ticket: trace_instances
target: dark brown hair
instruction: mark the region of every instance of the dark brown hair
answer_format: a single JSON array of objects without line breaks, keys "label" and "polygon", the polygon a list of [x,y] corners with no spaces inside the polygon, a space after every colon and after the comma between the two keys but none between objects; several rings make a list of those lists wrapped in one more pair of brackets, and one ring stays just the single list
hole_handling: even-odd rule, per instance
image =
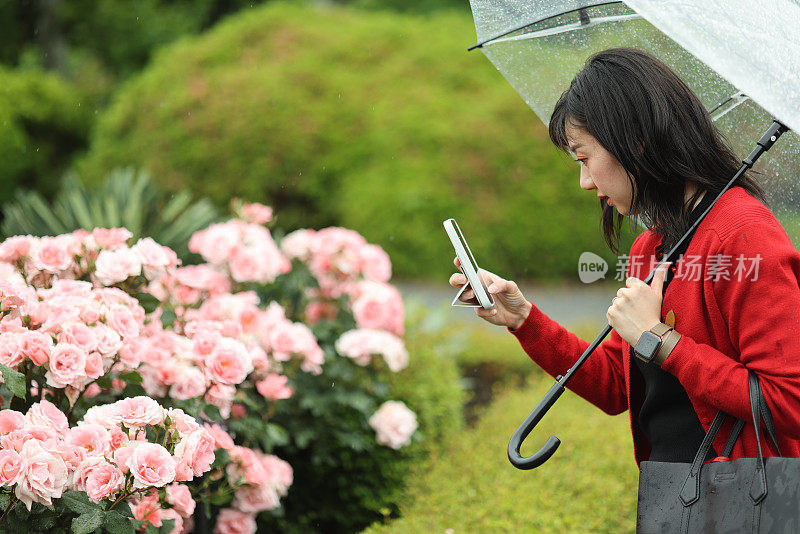
[{"label": "dark brown hair", "polygon": [[[630,48],[616,48],[600,52],[590,57],[555,105],[549,125],[550,138],[561,150],[568,151],[567,124],[585,130],[616,158],[626,171],[633,193],[630,213],[639,215],[646,226],[664,238],[658,254],[672,247],[690,227],[689,213],[684,204],[684,187],[689,180],[697,185],[697,191],[687,204],[692,207],[703,191],[716,196],[740,168],[741,164],[695,93],[666,65],[648,53]],[[624,218],[601,200],[602,214],[601,225],[607,244],[616,253],[619,249],[620,229]],[[746,173],[735,183],[766,204],[763,189]]]}]

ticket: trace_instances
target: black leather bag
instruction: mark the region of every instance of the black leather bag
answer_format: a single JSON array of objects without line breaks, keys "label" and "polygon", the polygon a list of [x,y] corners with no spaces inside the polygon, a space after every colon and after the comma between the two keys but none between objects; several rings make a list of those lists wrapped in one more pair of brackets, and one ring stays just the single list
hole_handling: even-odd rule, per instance
[{"label": "black leather bag", "polygon": [[[637,532],[643,534],[660,533],[800,533],[800,458],[762,457],[760,424],[762,420],[780,456],[771,415],[765,401],[756,374],[749,372],[749,389],[752,415],[758,442],[758,458],[744,458],[726,462],[703,463],[721,426],[728,415],[720,411],[710,427],[692,464],[643,461],[640,466]],[[744,425],[744,421],[736,420],[722,455],[728,456]]]}]

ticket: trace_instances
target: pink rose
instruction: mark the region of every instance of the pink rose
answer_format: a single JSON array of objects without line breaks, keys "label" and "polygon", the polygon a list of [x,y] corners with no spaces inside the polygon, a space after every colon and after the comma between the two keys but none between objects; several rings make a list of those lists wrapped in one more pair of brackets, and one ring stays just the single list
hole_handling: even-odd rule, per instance
[{"label": "pink rose", "polygon": [[[214,224],[198,234],[202,237],[197,240],[198,247],[196,251],[199,252],[204,259],[213,265],[221,265],[229,258],[235,248],[239,245],[238,236],[238,232],[228,224]],[[192,239],[194,242],[195,238],[193,235]]]},{"label": "pink rose", "polygon": [[104,456],[111,451],[111,436],[108,430],[100,425],[88,423],[84,423],[70,429],[67,441],[71,444],[81,448],[85,451],[85,456]]},{"label": "pink rose", "polygon": [[41,366],[48,362],[53,346],[53,340],[51,336],[42,332],[32,330],[24,333],[20,338],[19,343],[19,347],[21,354],[29,359],[37,366]]},{"label": "pink rose", "polygon": [[194,475],[199,476],[209,470],[215,456],[214,452],[216,447],[215,441],[212,435],[204,429],[199,429],[182,438],[175,449],[175,457],[179,459],[192,468]]},{"label": "pink rose", "polygon": [[90,499],[99,502],[104,499],[115,496],[123,486],[125,481],[123,473],[115,466],[107,462],[103,462],[92,470],[87,477],[85,485],[85,490]]},{"label": "pink rose", "polygon": [[19,453],[13,450],[0,450],[0,485],[7,486],[12,486],[17,483],[23,473],[23,460]]},{"label": "pink rose", "polygon": [[96,349],[102,356],[113,356],[119,351],[123,344],[121,337],[115,330],[102,323],[99,323],[94,326],[94,333],[97,339],[97,345]]},{"label": "pink rose", "polygon": [[0,261],[7,262],[14,262],[23,257],[28,256],[33,245],[33,237],[25,235],[27,236],[14,236],[7,239],[0,244]]},{"label": "pink rose", "polygon": [[123,245],[132,237],[131,232],[124,228],[113,228],[109,229],[101,228],[96,228],[92,230],[92,237],[99,248],[112,248]]},{"label": "pink rose", "polygon": [[209,389],[205,396],[204,400],[216,406],[219,410],[223,418],[227,418],[229,416],[233,398],[235,394],[236,390],[233,386],[222,384],[214,384]]},{"label": "pink rose", "polygon": [[291,258],[297,258],[303,261],[307,261],[311,253],[311,249],[315,234],[315,230],[305,229],[301,229],[292,232],[286,235],[281,242],[280,247],[284,254]]},{"label": "pink rose", "polygon": [[386,401],[368,420],[369,424],[376,430],[378,443],[392,448],[397,449],[410,443],[411,437],[418,427],[416,416],[413,411],[409,410],[403,402],[397,401]]},{"label": "pink rose", "polygon": [[194,432],[200,429],[200,426],[195,419],[195,418],[187,414],[183,410],[176,408],[171,408],[166,411],[166,416],[170,421],[169,428],[178,430],[181,436],[184,436]]},{"label": "pink rose", "polygon": [[254,534],[256,530],[255,514],[248,514],[232,508],[220,510],[215,527],[214,534]]},{"label": "pink rose", "polygon": [[242,207],[242,218],[249,223],[260,224],[266,224],[272,220],[273,213],[272,208],[259,203],[245,203]]},{"label": "pink rose", "polygon": [[52,403],[46,399],[31,405],[25,416],[25,423],[29,426],[39,426],[48,427],[59,433],[66,432],[69,428],[69,423],[65,414]]},{"label": "pink rose", "polygon": [[70,343],[77,346],[86,352],[94,351],[97,347],[97,338],[93,330],[84,324],[77,322],[71,322],[63,325],[61,331],[57,337],[58,343]]},{"label": "pink rose", "polygon": [[132,498],[129,502],[134,518],[138,520],[147,522],[156,527],[162,527],[163,512],[158,499],[158,493],[154,492],[144,496],[137,496]]},{"label": "pink rose", "polygon": [[153,280],[164,274],[167,268],[176,266],[178,262],[177,257],[174,251],[157,243],[151,238],[147,237],[139,240],[131,249],[138,255],[142,265],[145,277],[149,280]]},{"label": "pink rose", "polygon": [[100,377],[105,373],[102,356],[97,352],[92,352],[87,355],[85,370],[86,376],[91,379],[96,379]]},{"label": "pink rose", "polygon": [[55,237],[42,237],[34,248],[32,256],[33,262],[35,267],[40,270],[55,273],[67,270],[73,263],[73,259],[66,240]]},{"label": "pink rose", "polygon": [[260,461],[269,478],[269,484],[276,489],[277,493],[281,496],[285,496],[293,481],[293,470],[290,464],[274,455],[266,454],[259,454]]},{"label": "pink rose", "polygon": [[0,364],[10,367],[15,368],[24,360],[24,353],[21,349],[22,333],[12,332],[0,333]]},{"label": "pink rose", "polygon": [[228,433],[224,430],[216,423],[212,425],[205,423],[204,428],[211,434],[215,441],[215,449],[222,448],[226,450],[230,450],[235,446],[233,440]]},{"label": "pink rose", "polygon": [[95,264],[95,276],[102,285],[109,286],[126,280],[132,276],[137,276],[141,274],[142,266],[141,260],[138,254],[132,250],[126,247],[122,247],[112,250],[102,250],[98,255]]},{"label": "pink rose", "polygon": [[365,278],[378,282],[388,282],[391,277],[391,262],[389,256],[380,246],[374,245],[365,245],[360,250],[360,266]]},{"label": "pink rose", "polygon": [[140,331],[140,326],[130,309],[124,306],[117,305],[112,307],[107,315],[106,320],[107,325],[117,332],[122,338],[126,338],[138,336]]},{"label": "pink rose", "polygon": [[176,462],[167,450],[159,444],[141,443],[136,446],[127,461],[127,466],[134,478],[134,488],[155,487],[161,487],[175,480],[176,472]]},{"label": "pink rose", "polygon": [[292,396],[294,391],[293,388],[286,386],[289,377],[276,374],[270,374],[263,380],[256,382],[256,388],[259,393],[266,398],[275,400],[280,399],[286,399]]},{"label": "pink rose", "polygon": [[223,338],[214,348],[210,354],[205,358],[206,372],[207,376],[212,380],[219,383],[232,385],[241,383],[253,369],[249,354],[247,350],[243,344],[235,340],[228,338]]},{"label": "pink rose", "polygon": [[232,504],[238,509],[244,512],[256,514],[260,512],[276,508],[280,505],[279,496],[274,488],[266,485],[260,486],[245,486],[240,488],[235,491],[235,497]]},{"label": "pink rose", "polygon": [[258,253],[258,251],[253,249],[237,249],[231,259],[229,264],[232,278],[237,282],[253,282],[258,281],[265,282],[264,278],[263,263],[263,255]]},{"label": "pink rose", "polygon": [[195,509],[196,504],[192,497],[191,493],[188,487],[182,484],[176,483],[166,486],[166,501],[183,517],[188,517],[192,515]]},{"label": "pink rose", "polygon": [[25,419],[23,414],[17,411],[5,409],[7,410],[0,410],[0,437],[16,430],[23,428],[25,424]]},{"label": "pink rose", "polygon": [[123,399],[115,403],[115,408],[120,418],[120,422],[129,428],[134,427],[139,427],[147,425],[160,425],[164,420],[164,411],[157,401],[145,396],[137,396]]},{"label": "pink rose", "polygon": [[113,429],[119,425],[121,421],[121,416],[115,404],[111,404],[107,405],[98,405],[90,407],[86,412],[83,419],[82,423],[90,423],[97,424],[109,430]]},{"label": "pink rose", "polygon": [[65,343],[57,343],[51,353],[49,363],[49,369],[46,374],[47,384],[53,387],[63,388],[69,385],[81,385],[86,377],[85,369],[87,357],[87,353],[76,345]]},{"label": "pink rose", "polygon": [[170,397],[176,400],[183,400],[200,397],[205,393],[208,384],[208,380],[202,371],[195,367],[185,367],[179,371],[170,390]]},{"label": "pink rose", "polygon": [[60,498],[68,482],[68,473],[66,465],[61,458],[45,450],[40,442],[36,440],[29,440],[24,443],[20,452],[23,464],[23,473],[17,484],[15,491],[16,496],[23,502],[30,511],[33,502],[37,502],[48,506],[52,505],[52,498]]},{"label": "pink rose", "polygon": [[356,292],[358,296],[352,304],[352,310],[359,328],[387,330],[397,335],[402,335],[404,331],[404,312],[402,299],[397,289],[390,285],[376,282],[363,282],[358,285]]}]

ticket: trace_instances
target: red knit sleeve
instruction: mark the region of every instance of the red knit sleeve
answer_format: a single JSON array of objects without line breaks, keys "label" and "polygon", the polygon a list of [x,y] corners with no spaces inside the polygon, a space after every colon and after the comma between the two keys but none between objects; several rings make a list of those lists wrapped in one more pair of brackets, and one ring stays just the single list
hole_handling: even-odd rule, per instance
[{"label": "red knit sleeve", "polygon": [[[746,422],[751,419],[748,393],[748,369],[754,371],[759,377],[766,400],[771,409],[778,433],[800,440],[800,255],[776,219],[749,222],[721,242],[718,253],[732,259],[728,279],[703,282],[712,285],[709,313],[719,312],[726,322],[731,343],[741,356],[738,361],[708,345],[697,343],[685,335],[661,367],[676,376],[691,397],[698,398]],[[741,265],[747,265],[750,273],[733,274],[741,256]],[[757,274],[753,269],[757,263]]]},{"label": "red knit sleeve", "polygon": [[[627,393],[625,382],[622,352],[624,341],[613,329],[608,338],[602,342],[571,379],[568,384],[568,388],[609,414],[614,415],[627,410]],[[564,375],[590,344],[570,332],[533,305],[530,313],[519,329],[510,331],[515,335],[530,358],[552,376]]]}]

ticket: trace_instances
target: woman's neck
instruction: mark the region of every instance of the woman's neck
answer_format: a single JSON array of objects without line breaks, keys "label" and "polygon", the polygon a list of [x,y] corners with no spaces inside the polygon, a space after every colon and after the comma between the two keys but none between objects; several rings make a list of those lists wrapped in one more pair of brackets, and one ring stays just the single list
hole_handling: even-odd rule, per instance
[{"label": "woman's neck", "polygon": [[[693,182],[687,182],[685,189],[685,193],[684,202],[687,206],[692,197],[697,191],[697,185]],[[702,199],[706,192],[704,189],[700,195],[691,207],[689,211],[693,210]]]}]

